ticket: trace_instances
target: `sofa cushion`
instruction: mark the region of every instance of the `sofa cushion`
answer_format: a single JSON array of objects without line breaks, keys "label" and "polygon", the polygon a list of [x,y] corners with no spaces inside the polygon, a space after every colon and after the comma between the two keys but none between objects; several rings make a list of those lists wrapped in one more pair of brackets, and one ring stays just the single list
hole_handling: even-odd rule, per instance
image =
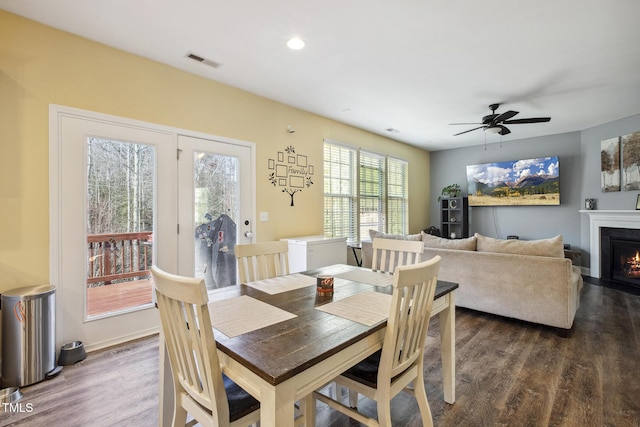
[{"label": "sofa cushion", "polygon": [[563,258],[564,254],[563,239],[561,235],[556,236],[548,239],[534,240],[529,241],[514,239],[505,240],[492,238],[475,233],[477,240],[477,251],[482,252],[487,252],[513,254],[540,256]]},{"label": "sofa cushion", "polygon": [[426,233],[422,232],[422,240],[425,247],[429,248],[452,249],[471,251],[476,251],[476,242],[477,240],[475,236],[470,237],[462,239],[448,239],[431,235]]},{"label": "sofa cushion", "polygon": [[395,234],[390,234],[384,233],[371,229],[369,231],[371,242],[375,238],[393,239],[398,240],[407,240],[418,241],[422,240],[421,234],[411,234],[407,235]]}]

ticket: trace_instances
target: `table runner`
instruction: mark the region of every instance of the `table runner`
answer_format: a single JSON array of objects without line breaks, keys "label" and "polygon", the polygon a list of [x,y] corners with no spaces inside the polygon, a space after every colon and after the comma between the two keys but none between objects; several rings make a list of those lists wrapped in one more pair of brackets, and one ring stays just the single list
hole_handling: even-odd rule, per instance
[{"label": "table runner", "polygon": [[373,291],[367,291],[336,301],[317,307],[315,309],[363,324],[367,326],[372,326],[387,319],[389,314],[392,297],[392,295],[380,293]]},{"label": "table runner", "polygon": [[230,338],[287,320],[297,317],[296,315],[245,295],[237,297],[208,303],[212,325],[221,332]]},{"label": "table runner", "polygon": [[297,273],[246,283],[246,285],[267,293],[271,295],[310,286],[316,284],[316,279],[317,278]]},{"label": "table runner", "polygon": [[393,284],[393,275],[384,273],[367,270],[353,270],[337,274],[335,277],[372,285],[385,287]]}]

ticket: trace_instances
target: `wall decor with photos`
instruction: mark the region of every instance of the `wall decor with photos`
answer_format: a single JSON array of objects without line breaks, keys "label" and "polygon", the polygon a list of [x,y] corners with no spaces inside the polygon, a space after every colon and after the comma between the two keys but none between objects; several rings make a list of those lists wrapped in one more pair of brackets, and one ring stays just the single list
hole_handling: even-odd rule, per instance
[{"label": "wall decor with photos", "polygon": [[298,154],[293,146],[288,146],[282,151],[278,151],[276,159],[268,159],[269,180],[272,185],[277,188],[281,188],[281,192],[286,193],[290,196],[290,206],[294,206],[294,195],[304,189],[313,185],[314,166],[308,163],[308,159],[306,155]]},{"label": "wall decor with photos", "polygon": [[622,136],[607,139],[601,141],[601,188],[602,192],[632,191],[640,190],[640,131]]}]

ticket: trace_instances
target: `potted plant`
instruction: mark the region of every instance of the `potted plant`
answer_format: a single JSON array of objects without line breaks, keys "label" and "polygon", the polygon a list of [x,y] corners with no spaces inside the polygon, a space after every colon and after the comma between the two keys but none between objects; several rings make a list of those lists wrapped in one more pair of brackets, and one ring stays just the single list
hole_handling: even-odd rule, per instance
[{"label": "potted plant", "polygon": [[438,198],[438,202],[440,202],[443,196],[444,197],[459,197],[461,193],[461,189],[459,184],[452,184],[447,186],[446,186],[442,189],[441,194]]}]

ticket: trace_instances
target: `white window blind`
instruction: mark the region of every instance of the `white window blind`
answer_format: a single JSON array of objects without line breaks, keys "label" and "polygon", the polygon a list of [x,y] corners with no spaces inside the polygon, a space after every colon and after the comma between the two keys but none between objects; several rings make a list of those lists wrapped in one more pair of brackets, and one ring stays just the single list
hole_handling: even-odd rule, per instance
[{"label": "white window blind", "polygon": [[380,155],[364,151],[360,151],[359,174],[360,180],[359,201],[360,223],[360,237],[364,239],[368,239],[368,231],[372,229],[386,233],[386,188],[385,157]]},{"label": "white window blind", "polygon": [[336,144],[324,143],[324,234],[328,237],[346,237],[349,242],[358,241],[357,228],[357,153],[356,149]]},{"label": "white window blind", "polygon": [[387,229],[389,233],[396,234],[408,234],[408,162],[403,160],[397,159],[389,156],[387,159]]},{"label": "white window blind", "polygon": [[369,239],[369,230],[373,229],[378,231],[399,234],[408,234],[408,162],[403,160],[357,149],[337,143],[324,141],[324,232],[326,237],[346,237],[349,242]]}]

